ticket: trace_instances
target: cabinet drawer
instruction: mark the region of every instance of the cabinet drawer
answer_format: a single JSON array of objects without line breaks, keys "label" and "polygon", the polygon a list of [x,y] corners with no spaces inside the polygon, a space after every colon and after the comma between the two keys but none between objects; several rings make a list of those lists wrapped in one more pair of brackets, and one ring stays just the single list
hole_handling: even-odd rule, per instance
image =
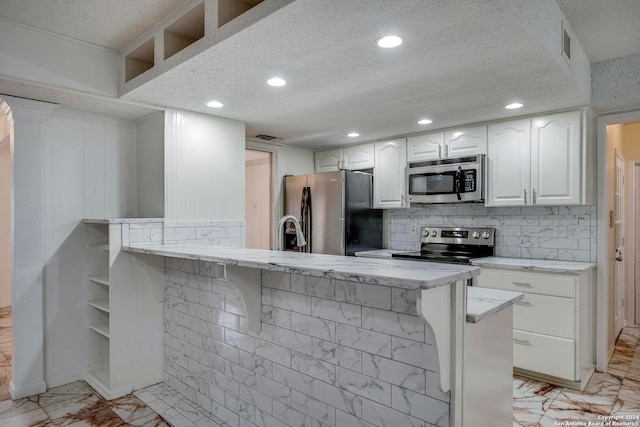
[{"label": "cabinet drawer", "polygon": [[514,367],[528,370],[573,381],[577,380],[575,373],[575,341],[573,340],[545,335],[513,329],[513,355]]},{"label": "cabinet drawer", "polygon": [[516,303],[514,311],[513,327],[516,329],[561,337],[571,339],[575,339],[575,300],[570,298],[540,295],[525,293],[524,299]]},{"label": "cabinet drawer", "polygon": [[477,282],[479,286],[490,288],[501,289],[513,291],[547,295],[564,297],[575,298],[576,294],[577,278],[572,276],[553,274],[538,273],[517,271],[509,271],[486,268],[482,268]]}]

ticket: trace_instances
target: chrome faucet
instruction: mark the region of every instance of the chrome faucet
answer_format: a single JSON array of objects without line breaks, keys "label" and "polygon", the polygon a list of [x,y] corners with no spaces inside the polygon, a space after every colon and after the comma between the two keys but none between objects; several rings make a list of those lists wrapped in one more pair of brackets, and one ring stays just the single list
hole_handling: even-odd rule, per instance
[{"label": "chrome faucet", "polygon": [[296,229],[297,242],[299,247],[306,246],[306,241],[300,223],[296,217],[292,215],[284,215],[279,221],[277,225],[276,244],[276,250],[283,250],[282,236],[284,224],[288,221],[293,222]]}]

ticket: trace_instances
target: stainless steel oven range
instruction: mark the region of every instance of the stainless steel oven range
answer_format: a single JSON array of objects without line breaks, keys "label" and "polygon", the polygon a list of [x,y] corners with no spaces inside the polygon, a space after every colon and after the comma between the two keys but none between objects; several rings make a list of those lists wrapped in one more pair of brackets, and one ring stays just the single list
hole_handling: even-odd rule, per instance
[{"label": "stainless steel oven range", "polygon": [[494,254],[495,228],[480,228],[423,226],[420,231],[421,251],[392,254],[393,258],[418,260],[449,263],[470,264],[472,259],[490,256]]}]

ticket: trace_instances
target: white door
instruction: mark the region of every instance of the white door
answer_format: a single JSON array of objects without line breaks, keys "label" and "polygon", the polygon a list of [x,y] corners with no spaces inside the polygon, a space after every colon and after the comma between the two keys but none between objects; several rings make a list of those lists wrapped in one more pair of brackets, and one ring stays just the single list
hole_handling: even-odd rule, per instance
[{"label": "white door", "polygon": [[443,149],[444,145],[444,132],[433,132],[425,134],[418,135],[407,138],[407,161],[411,162],[413,161],[434,160],[442,158],[444,155]]},{"label": "white door", "polygon": [[531,147],[531,196],[532,204],[557,206],[562,205],[580,204],[580,180],[581,176],[580,165],[581,154],[580,147],[580,111],[576,111],[532,118]]},{"label": "white door", "polygon": [[403,208],[407,207],[406,188],[406,139],[396,139],[394,140],[375,142],[375,164],[373,181],[374,191],[374,208],[382,209],[393,208]]},{"label": "white door", "polygon": [[624,170],[624,159],[617,153],[616,158],[614,200],[614,243],[615,247],[614,260],[615,265],[614,269],[615,295],[615,336],[617,336],[624,326],[624,295],[625,291],[624,280],[624,262],[622,254],[624,253]]},{"label": "white door", "polygon": [[245,219],[246,247],[258,249],[271,249],[272,211],[272,193],[271,189],[272,173],[272,154],[269,152],[264,152],[253,150],[245,150]]},{"label": "white door", "polygon": [[488,129],[487,180],[487,206],[517,206],[531,203],[530,182],[530,119],[524,119],[490,125]]}]

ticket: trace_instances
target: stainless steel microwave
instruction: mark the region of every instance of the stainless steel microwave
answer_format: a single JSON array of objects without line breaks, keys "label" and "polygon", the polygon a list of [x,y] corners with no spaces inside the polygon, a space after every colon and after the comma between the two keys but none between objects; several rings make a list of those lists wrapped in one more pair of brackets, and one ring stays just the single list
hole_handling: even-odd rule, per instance
[{"label": "stainless steel microwave", "polygon": [[430,204],[484,202],[485,155],[475,155],[463,157],[428,161],[410,162],[407,168],[407,181],[408,199],[410,203],[421,204]]}]

